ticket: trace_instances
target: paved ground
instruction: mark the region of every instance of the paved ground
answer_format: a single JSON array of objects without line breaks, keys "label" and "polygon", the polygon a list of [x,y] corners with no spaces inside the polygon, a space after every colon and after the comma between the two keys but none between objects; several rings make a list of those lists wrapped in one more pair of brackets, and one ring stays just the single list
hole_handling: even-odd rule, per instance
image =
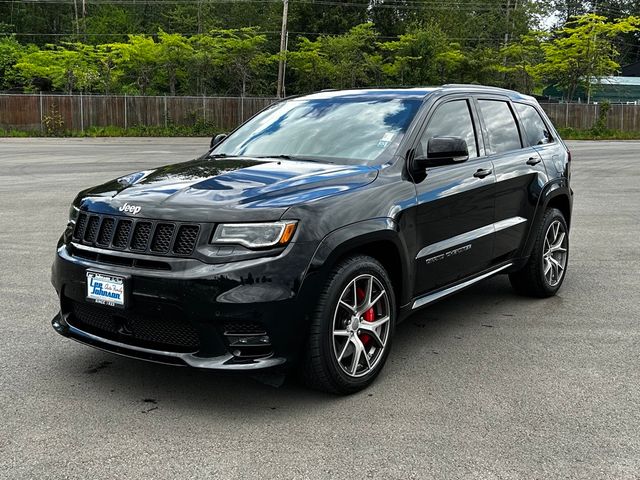
[{"label": "paved ground", "polygon": [[191,157],[204,150],[208,139],[114,140],[0,140],[0,331],[0,477],[9,479],[86,478],[371,478],[392,479],[429,478],[640,478],[640,143],[572,143],[575,201],[571,264],[565,284],[558,297],[542,301],[514,296],[505,277],[494,278],[418,314],[399,327],[392,354],[380,379],[364,393],[340,399],[289,385],[277,389],[243,378],[218,376],[115,357],[58,337],[48,323],[58,307],[48,277],[55,243],[66,222],[69,203],[77,190],[129,171]]}]

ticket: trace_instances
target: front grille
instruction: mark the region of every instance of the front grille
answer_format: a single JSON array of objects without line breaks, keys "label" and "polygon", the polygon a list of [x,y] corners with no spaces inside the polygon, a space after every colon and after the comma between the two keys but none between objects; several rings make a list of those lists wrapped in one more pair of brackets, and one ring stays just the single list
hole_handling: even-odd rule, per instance
[{"label": "front grille", "polygon": [[173,251],[177,254],[182,255],[188,255],[192,252],[196,242],[199,231],[199,227],[191,225],[182,225],[179,229]]},{"label": "front grille", "polygon": [[134,229],[134,232],[131,244],[131,248],[135,250],[146,250],[149,240],[151,232],[152,226],[151,222],[137,222],[137,223]]},{"label": "front grille", "polygon": [[115,223],[115,219],[111,218],[105,218],[102,223],[98,237],[97,243],[102,246],[108,246],[111,241],[114,229]]},{"label": "front grille", "polygon": [[120,220],[117,227],[115,232],[115,236],[113,240],[113,246],[119,249],[123,249],[127,247],[130,233],[131,233],[132,221],[128,220]]},{"label": "front grille", "polygon": [[122,310],[83,302],[69,301],[72,315],[71,324],[82,330],[105,338],[123,343],[152,349],[179,352],[195,352],[199,350],[200,344],[198,332],[190,322],[181,319],[182,311],[176,307],[166,307],[162,313],[153,316],[142,314],[129,310]]},{"label": "front grille", "polygon": [[74,238],[79,239],[83,238],[86,226],[87,220],[88,218],[86,214],[80,214],[76,221],[76,226],[74,232]]},{"label": "front grille", "polygon": [[146,253],[160,255],[187,256],[191,255],[196,247],[200,231],[200,226],[196,224],[174,223],[162,222],[144,219],[134,219],[81,212],[78,217],[73,234],[73,239],[76,243],[110,249],[140,253]]},{"label": "front grille", "polygon": [[87,226],[85,232],[84,236],[84,240],[89,243],[95,242],[98,230],[100,223],[100,217],[93,215],[89,217]]},{"label": "front grille", "polygon": [[156,231],[153,240],[150,247],[153,252],[163,253],[167,253],[170,249],[171,242],[175,228],[175,225],[171,224],[157,224]]}]

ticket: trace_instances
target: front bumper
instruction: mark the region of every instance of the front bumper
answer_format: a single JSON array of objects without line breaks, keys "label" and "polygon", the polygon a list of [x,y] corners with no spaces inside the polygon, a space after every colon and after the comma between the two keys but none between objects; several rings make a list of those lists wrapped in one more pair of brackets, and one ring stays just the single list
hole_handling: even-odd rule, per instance
[{"label": "front bumper", "polygon": [[[290,245],[281,255],[224,264],[206,264],[198,260],[176,259],[176,268],[168,271],[157,271],[106,264],[74,254],[74,245],[59,245],[52,269],[52,283],[60,298],[60,311],[52,321],[52,326],[59,334],[85,344],[113,353],[155,362],[215,370],[236,371],[257,370],[284,366],[296,359],[307,335],[307,312],[314,302],[313,292],[317,291],[317,274],[306,275],[307,268],[316,245],[300,243]],[[86,301],[86,270],[98,271],[128,277],[128,291],[127,310],[95,305]],[[244,345],[239,342],[258,338],[265,343],[258,346]]]},{"label": "front bumper", "polygon": [[185,353],[155,350],[115,341],[86,332],[68,323],[69,314],[63,315],[59,313],[52,319],[52,325],[55,330],[62,335],[87,345],[112,353],[153,362],[181,366],[189,366],[197,368],[216,370],[238,371],[262,369],[275,367],[285,363],[286,359],[282,357],[275,357],[271,356],[263,358],[247,359],[241,362],[231,354],[226,354],[215,357],[201,357],[193,353]]}]

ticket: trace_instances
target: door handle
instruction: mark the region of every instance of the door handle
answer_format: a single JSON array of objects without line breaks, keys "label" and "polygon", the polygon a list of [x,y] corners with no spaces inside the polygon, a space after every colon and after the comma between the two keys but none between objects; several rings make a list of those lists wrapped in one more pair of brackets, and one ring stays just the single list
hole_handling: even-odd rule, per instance
[{"label": "door handle", "polygon": [[534,166],[541,162],[541,158],[537,157],[531,157],[526,161],[527,165]]},{"label": "door handle", "polygon": [[481,178],[481,179],[486,177],[492,173],[492,170],[490,169],[479,169],[472,175],[477,178]]}]

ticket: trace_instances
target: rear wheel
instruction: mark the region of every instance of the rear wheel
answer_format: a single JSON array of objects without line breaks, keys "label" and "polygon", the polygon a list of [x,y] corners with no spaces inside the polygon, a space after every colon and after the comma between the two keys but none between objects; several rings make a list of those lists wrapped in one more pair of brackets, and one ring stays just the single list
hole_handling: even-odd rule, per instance
[{"label": "rear wheel", "polygon": [[540,297],[548,297],[556,294],[563,282],[568,262],[569,247],[568,228],[563,214],[555,208],[551,208],[546,212],[540,227],[536,233],[536,238],[532,253],[526,265],[519,271],[508,275],[512,285],[517,292],[526,295]]},{"label": "rear wheel", "polygon": [[389,277],[383,266],[373,258],[365,256],[354,256],[343,261],[333,270],[320,296],[311,321],[310,333],[301,371],[303,380],[310,387],[335,393],[346,394],[358,391],[369,385],[382,369],[390,349],[395,320],[395,298]]}]

